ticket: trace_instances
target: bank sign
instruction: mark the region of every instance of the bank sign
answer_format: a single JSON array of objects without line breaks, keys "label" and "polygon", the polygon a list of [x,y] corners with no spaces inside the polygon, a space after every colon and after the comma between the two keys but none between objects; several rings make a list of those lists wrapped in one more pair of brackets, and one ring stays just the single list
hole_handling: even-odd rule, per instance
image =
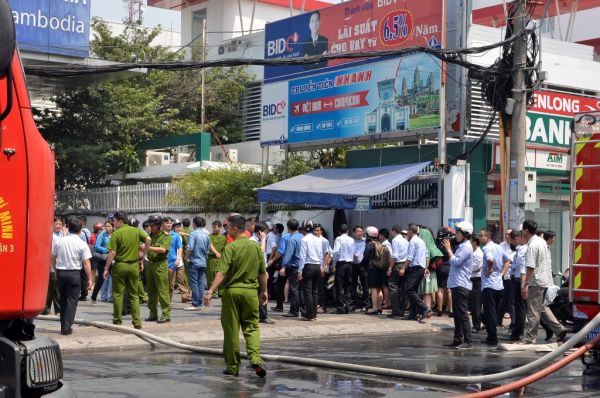
[{"label": "bank sign", "polygon": [[280,81],[263,86],[261,136],[261,145],[313,143],[320,141],[360,141],[374,135],[383,137],[387,133],[399,133],[427,128],[439,128],[441,70],[434,59],[425,54],[412,54],[401,57],[348,67],[329,72],[286,81]]},{"label": "bank sign", "polygon": [[62,55],[83,58],[89,56],[90,16],[91,0],[9,0],[15,25],[18,45],[20,49],[40,53]]},{"label": "bank sign", "polygon": [[[442,17],[444,8],[444,1],[436,0],[352,0],[340,4],[268,24],[265,29],[265,59],[284,58],[295,58],[328,54],[349,53],[410,47],[415,46],[441,48],[443,39]],[[264,76],[267,82],[306,75],[317,69],[325,68],[330,69],[338,65],[350,62],[361,62],[354,60],[328,60],[305,65],[287,66],[265,66]]]},{"label": "bank sign", "polygon": [[527,137],[528,143],[535,144],[566,148],[570,148],[571,126],[572,118],[575,113],[600,110],[600,99],[546,91],[539,91],[534,93],[534,106],[528,110],[526,123]]}]

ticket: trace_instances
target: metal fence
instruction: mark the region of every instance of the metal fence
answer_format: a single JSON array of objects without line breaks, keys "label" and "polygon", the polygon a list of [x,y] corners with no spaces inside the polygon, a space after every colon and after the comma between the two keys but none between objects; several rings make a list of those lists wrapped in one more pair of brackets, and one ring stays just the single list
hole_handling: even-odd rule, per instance
[{"label": "metal fence", "polygon": [[96,188],[78,191],[72,190],[59,192],[57,196],[57,208],[61,211],[66,213],[71,212],[94,213],[100,214],[113,212],[117,210],[123,210],[127,212],[138,212],[143,213],[147,212],[178,211],[197,211],[201,209],[188,203],[171,204],[167,199],[176,190],[171,183],[152,183],[127,186],[123,186]]},{"label": "metal fence", "polygon": [[[127,186],[122,186],[62,191],[57,194],[56,206],[59,213],[105,214],[120,210],[130,213],[171,212],[198,212],[209,211],[191,203],[180,202],[175,204],[167,200],[176,191],[172,183],[153,183]],[[418,176],[416,181],[407,182],[385,193],[374,196],[372,202],[373,208],[397,208],[402,207],[425,208],[437,208],[437,182],[433,182],[437,174],[432,167],[428,167]],[[300,206],[294,206],[279,204],[268,204],[267,209],[271,211],[284,210],[314,209],[316,207]],[[234,211],[253,212],[259,210],[259,203],[249,205],[247,209],[230,209]]]},{"label": "metal fence", "polygon": [[414,179],[398,186],[391,190],[382,194],[377,195],[372,198],[372,204],[373,208],[436,208],[438,201],[437,197],[438,187],[437,179],[438,173],[434,166],[428,166]]}]

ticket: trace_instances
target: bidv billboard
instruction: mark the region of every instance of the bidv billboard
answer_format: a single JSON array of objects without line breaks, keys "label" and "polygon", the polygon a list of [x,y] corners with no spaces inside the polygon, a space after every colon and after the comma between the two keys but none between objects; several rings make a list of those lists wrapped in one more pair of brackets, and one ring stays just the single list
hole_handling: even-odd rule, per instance
[{"label": "bidv billboard", "polygon": [[[305,65],[265,67],[265,82],[262,93],[262,114],[261,145],[346,140],[353,138],[357,141],[369,139],[370,135],[439,127],[439,99],[441,70],[437,61],[425,54],[410,54],[401,57],[322,61]],[[323,54],[368,51],[421,46],[441,48],[443,28],[442,24],[443,0],[356,0],[266,25],[265,38],[265,58],[293,58]]]},{"label": "bidv billboard", "polygon": [[[402,48],[414,46],[425,46],[441,48],[443,27],[442,18],[444,1],[438,0],[354,0],[313,12],[267,24],[265,30],[265,59],[284,58],[294,58],[327,54],[347,53]],[[264,75],[266,82],[296,77],[310,73],[316,69],[329,68],[352,61],[361,62],[356,60],[329,60],[306,65],[290,66],[266,66]]]},{"label": "bidv billboard", "polygon": [[63,55],[84,58],[89,55],[90,17],[91,0],[9,0],[15,24],[18,45],[20,49],[39,53]]},{"label": "bidv billboard", "polygon": [[424,54],[414,54],[406,56],[359,65],[330,72],[292,80],[273,83],[263,87],[261,141],[263,145],[308,142],[366,137],[377,134],[400,132],[395,138],[401,138],[402,131],[436,127],[440,125],[439,109],[440,105],[441,69],[434,59]]}]

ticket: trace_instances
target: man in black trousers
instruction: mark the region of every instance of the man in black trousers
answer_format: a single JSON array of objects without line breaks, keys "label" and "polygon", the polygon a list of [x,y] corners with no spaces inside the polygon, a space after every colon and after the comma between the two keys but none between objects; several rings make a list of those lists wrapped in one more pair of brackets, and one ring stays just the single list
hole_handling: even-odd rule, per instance
[{"label": "man in black trousers", "polygon": [[348,236],[348,224],[342,224],[339,228],[339,236],[335,239],[333,251],[334,267],[336,292],[337,306],[337,314],[348,314],[353,308],[351,293],[352,281],[352,264],[354,252],[354,239]]},{"label": "man in black trousers", "polygon": [[91,288],[93,279],[91,268],[90,260],[92,256],[88,245],[80,239],[82,225],[79,220],[72,218],[67,221],[69,234],[67,236],[58,238],[53,241],[51,264],[56,271],[58,287],[60,294],[61,314],[60,312],[61,330],[61,334],[66,335],[71,335],[81,289],[81,284],[80,273],[84,270],[87,276],[87,284],[86,289]]}]

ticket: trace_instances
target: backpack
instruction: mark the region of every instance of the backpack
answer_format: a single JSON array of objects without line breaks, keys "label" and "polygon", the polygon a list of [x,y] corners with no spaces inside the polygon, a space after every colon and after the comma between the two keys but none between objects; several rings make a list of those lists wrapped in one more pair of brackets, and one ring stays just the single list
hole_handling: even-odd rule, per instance
[{"label": "backpack", "polygon": [[370,261],[369,266],[380,269],[387,269],[389,266],[391,257],[388,247],[384,246],[378,241],[373,242],[375,247],[374,249],[374,253],[373,257]]}]

